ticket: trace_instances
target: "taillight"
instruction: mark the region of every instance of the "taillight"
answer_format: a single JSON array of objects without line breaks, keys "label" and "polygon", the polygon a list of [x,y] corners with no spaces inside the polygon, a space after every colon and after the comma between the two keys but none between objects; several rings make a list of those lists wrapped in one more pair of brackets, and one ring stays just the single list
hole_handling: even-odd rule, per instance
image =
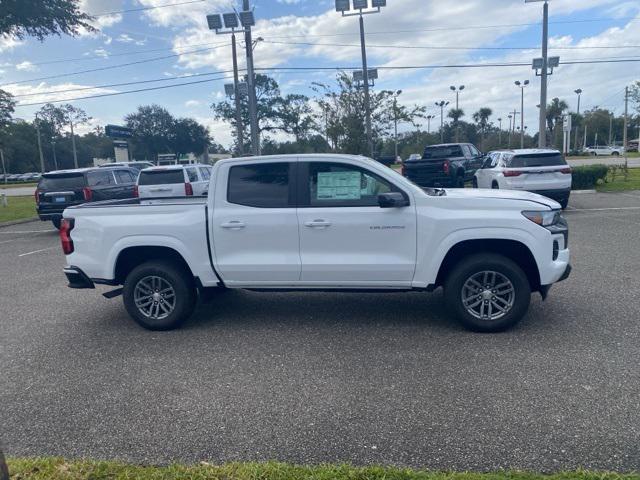
[{"label": "taillight", "polygon": [[401,166],[401,174],[404,176],[406,176],[406,168],[404,162]]},{"label": "taillight", "polygon": [[443,171],[445,175],[449,175],[450,168],[450,164],[449,160],[445,160],[443,163]]},{"label": "taillight", "polygon": [[133,190],[133,197],[139,197],[139,194],[138,185],[134,185]]},{"label": "taillight", "polygon": [[89,201],[92,199],[92,191],[90,188],[86,187],[85,186],[82,190],[84,198],[84,200]]},{"label": "taillight", "polygon": [[515,177],[519,176],[523,173],[522,171],[506,170],[503,173],[504,177]]},{"label": "taillight", "polygon": [[193,189],[191,184],[189,183],[185,183],[185,195],[188,196],[192,196],[193,194]]},{"label": "taillight", "polygon": [[571,174],[572,172],[571,168],[569,167],[565,168],[563,168],[559,170],[560,173],[565,174]]},{"label": "taillight", "polygon": [[34,193],[35,200],[36,204],[39,204],[39,198],[40,192],[37,188]]},{"label": "taillight", "polygon": [[70,235],[71,230],[74,228],[74,219],[70,218],[65,218],[61,220],[59,234],[63,251],[65,255],[73,253],[74,249],[74,245]]}]

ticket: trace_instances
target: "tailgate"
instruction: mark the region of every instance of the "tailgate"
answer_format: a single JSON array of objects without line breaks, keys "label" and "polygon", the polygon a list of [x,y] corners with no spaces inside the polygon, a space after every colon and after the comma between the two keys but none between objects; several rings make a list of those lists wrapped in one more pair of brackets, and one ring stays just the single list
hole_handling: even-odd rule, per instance
[{"label": "tailgate", "polygon": [[444,171],[444,165],[445,159],[438,159],[436,160],[416,160],[404,163],[404,175],[416,184],[420,185],[426,183],[430,183],[439,178],[447,177]]}]

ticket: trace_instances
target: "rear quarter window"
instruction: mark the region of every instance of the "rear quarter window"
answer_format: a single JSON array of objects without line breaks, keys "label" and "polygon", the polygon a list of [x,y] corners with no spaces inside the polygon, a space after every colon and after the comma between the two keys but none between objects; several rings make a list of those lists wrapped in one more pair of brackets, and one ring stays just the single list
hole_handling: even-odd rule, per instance
[{"label": "rear quarter window", "polygon": [[38,183],[38,190],[54,191],[58,191],[80,189],[85,186],[84,176],[78,172],[73,174],[49,175],[45,174]]},{"label": "rear quarter window", "polygon": [[139,176],[138,183],[140,186],[151,185],[178,184],[185,183],[184,173],[182,169],[174,169],[172,170],[165,170],[141,171]]},{"label": "rear quarter window", "polygon": [[546,166],[567,165],[566,161],[562,155],[558,154],[545,154],[541,155],[514,155],[508,162],[508,166],[514,168],[541,167]]}]

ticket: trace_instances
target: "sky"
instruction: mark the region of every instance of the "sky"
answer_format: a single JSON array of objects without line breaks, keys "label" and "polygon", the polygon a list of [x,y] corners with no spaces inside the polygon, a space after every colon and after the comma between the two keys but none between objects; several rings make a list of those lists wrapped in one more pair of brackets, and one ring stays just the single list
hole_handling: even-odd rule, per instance
[{"label": "sky", "polygon": [[[231,56],[230,35],[217,35],[207,27],[206,14],[241,10],[241,0],[80,0],[81,10],[95,16],[96,33],[83,32],[77,37],[51,37],[42,42],[32,39],[18,40],[0,37],[0,87],[14,94],[18,103],[14,117],[32,120],[40,102],[64,100],[84,109],[93,119],[81,131],[109,123],[122,124],[124,116],[144,104],[159,103],[176,116],[191,116],[209,127],[216,142],[228,146],[231,142],[231,126],[213,118],[210,105],[224,98],[224,83],[230,82]],[[375,88],[401,90],[400,103],[425,105],[436,118],[431,122],[432,131],[440,122],[440,110],[434,103],[443,99],[455,105],[455,94],[449,87],[464,85],[459,104],[470,122],[472,113],[484,106],[494,110],[490,120],[507,128],[509,111],[520,110],[520,90],[513,81],[531,80],[525,91],[524,123],[532,134],[538,131],[537,107],[540,97],[540,80],[530,66],[531,58],[540,57],[542,2],[526,3],[522,0],[389,0],[380,13],[364,16],[369,66],[380,68]],[[300,93],[313,97],[312,82],[334,83],[336,72],[330,68],[356,69],[361,65],[358,17],[343,17],[335,11],[333,0],[251,0],[256,20],[253,37],[264,39],[255,46],[255,65],[259,72],[271,74],[279,83],[283,94]],[[549,54],[559,56],[562,62],[640,59],[640,2],[623,0],[550,0]],[[576,110],[576,89],[582,89],[581,110],[598,106],[622,114],[624,101],[624,86],[640,79],[640,62],[561,64],[549,79],[549,98],[560,97],[568,102],[572,111]],[[87,99],[76,97],[110,94],[200,81],[189,85]],[[522,63],[526,65],[489,67],[482,64]],[[244,55],[240,54],[240,68],[245,68]],[[244,51],[244,42],[239,43],[239,53]]]}]

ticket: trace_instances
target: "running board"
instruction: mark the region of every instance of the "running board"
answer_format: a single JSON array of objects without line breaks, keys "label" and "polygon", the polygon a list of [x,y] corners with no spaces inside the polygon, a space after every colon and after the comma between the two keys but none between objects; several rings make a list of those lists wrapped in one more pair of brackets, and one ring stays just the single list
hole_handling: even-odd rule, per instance
[{"label": "running board", "polygon": [[123,292],[123,288],[121,287],[116,289],[102,294],[105,298],[110,299],[114,298],[122,294]]}]

